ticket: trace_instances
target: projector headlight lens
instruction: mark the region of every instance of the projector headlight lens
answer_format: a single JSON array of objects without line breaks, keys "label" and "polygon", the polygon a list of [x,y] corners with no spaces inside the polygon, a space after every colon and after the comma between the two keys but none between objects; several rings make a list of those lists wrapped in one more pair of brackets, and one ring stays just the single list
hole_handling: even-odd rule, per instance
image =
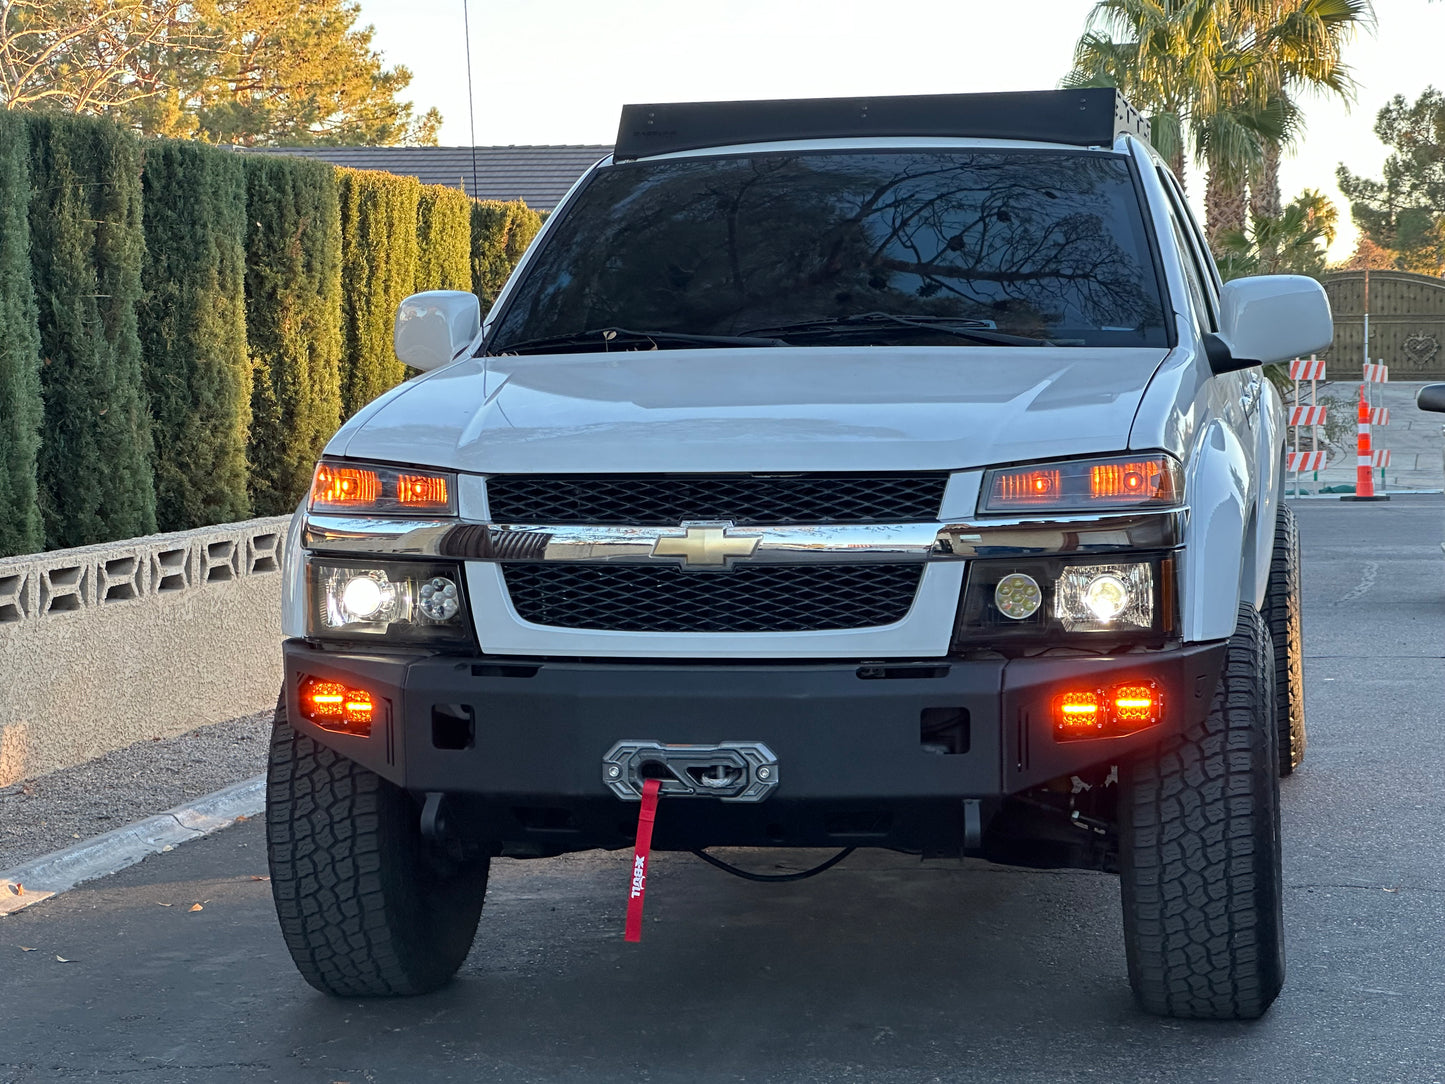
[{"label": "projector headlight lens", "polygon": [[1083,592],[1084,603],[1099,621],[1106,623],[1113,621],[1129,604],[1129,592],[1122,580],[1111,574],[1102,574],[1089,581]]},{"label": "projector headlight lens", "polygon": [[375,618],[395,597],[393,586],[382,574],[354,576],[344,582],[341,590],[339,611],[354,620],[367,620]]}]

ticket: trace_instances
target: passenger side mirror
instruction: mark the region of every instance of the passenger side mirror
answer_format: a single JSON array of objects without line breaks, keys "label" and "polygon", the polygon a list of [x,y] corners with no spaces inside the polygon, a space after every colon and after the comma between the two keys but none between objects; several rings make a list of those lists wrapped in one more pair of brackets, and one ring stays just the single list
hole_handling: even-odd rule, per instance
[{"label": "passenger side mirror", "polygon": [[394,350],[400,361],[419,370],[428,371],[449,363],[477,338],[481,328],[479,300],[474,294],[458,291],[428,291],[407,297],[398,307],[394,328]]},{"label": "passenger side mirror", "polygon": [[1424,386],[1417,393],[1416,405],[1420,410],[1435,412],[1445,412],[1445,383],[1437,383]]},{"label": "passenger side mirror", "polygon": [[1243,277],[1224,284],[1221,294],[1220,330],[1215,343],[1206,342],[1206,350],[1213,373],[1228,372],[1256,365],[1279,362],[1325,350],[1333,341],[1333,325],[1329,302],[1321,284],[1306,276],[1280,276]]}]

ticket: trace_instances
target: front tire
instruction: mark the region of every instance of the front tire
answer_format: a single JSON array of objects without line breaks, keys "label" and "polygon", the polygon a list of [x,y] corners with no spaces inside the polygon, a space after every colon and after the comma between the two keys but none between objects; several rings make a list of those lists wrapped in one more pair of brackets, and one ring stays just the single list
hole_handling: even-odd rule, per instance
[{"label": "front tire", "polygon": [[1292,509],[1282,503],[1276,522],[1272,559],[1264,609],[1272,640],[1274,657],[1276,718],[1279,731],[1279,774],[1287,777],[1303,762],[1306,746],[1301,604],[1301,575],[1299,530]]},{"label": "front tire", "polygon": [[1154,1014],[1193,1019],[1255,1019],[1265,1012],[1283,985],[1284,967],[1277,733],[1273,719],[1273,656],[1267,624],[1252,606],[1242,604],[1210,712],[1203,722],[1148,754],[1121,765],[1120,858],[1124,928],[1130,983],[1141,1007]]},{"label": "front tire", "polygon": [[277,708],[269,757],[266,804],[267,845],[273,895],[285,942],[302,977],[317,990],[338,997],[409,996],[433,991],[449,981],[465,959],[474,938],[486,889],[489,859],[452,863],[420,833],[420,810],[405,791],[289,727],[284,700]]}]

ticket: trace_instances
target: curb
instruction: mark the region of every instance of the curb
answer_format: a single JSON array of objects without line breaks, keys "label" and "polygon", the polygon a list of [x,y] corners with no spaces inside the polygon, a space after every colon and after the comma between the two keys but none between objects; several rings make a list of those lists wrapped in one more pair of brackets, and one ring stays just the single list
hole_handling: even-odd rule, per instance
[{"label": "curb", "polygon": [[204,836],[261,812],[264,806],[264,776],[258,775],[183,805],[0,872],[0,916],[13,913],[61,893],[81,883],[118,872],[152,855]]}]

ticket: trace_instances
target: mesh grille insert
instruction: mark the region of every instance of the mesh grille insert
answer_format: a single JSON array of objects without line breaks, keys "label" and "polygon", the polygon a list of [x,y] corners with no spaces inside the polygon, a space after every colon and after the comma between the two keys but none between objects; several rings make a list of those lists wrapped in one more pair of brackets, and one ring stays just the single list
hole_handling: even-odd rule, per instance
[{"label": "mesh grille insert", "polygon": [[486,480],[491,518],[496,523],[602,526],[676,526],[685,521],[730,521],[740,526],[931,522],[938,519],[947,473],[922,474],[684,475],[495,475]]},{"label": "mesh grille insert", "polygon": [[862,628],[892,623],[905,617],[915,597],[924,566],[916,564],[773,566],[742,566],[731,572],[707,573],[686,572],[676,568],[633,565],[531,564],[502,566],[505,581],[515,609],[523,620],[552,627],[637,632],[791,632]]}]

